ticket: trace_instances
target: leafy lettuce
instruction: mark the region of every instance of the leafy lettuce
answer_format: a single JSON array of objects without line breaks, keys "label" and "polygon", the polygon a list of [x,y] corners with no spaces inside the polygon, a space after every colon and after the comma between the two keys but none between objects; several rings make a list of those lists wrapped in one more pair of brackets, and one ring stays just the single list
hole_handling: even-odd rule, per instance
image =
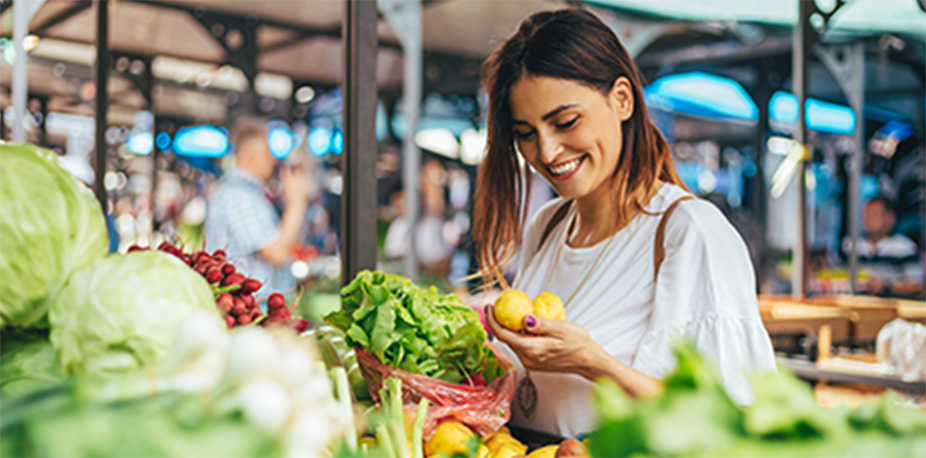
[{"label": "leafy lettuce", "polygon": [[375,356],[383,363],[412,373],[424,375],[453,383],[457,383],[481,373],[489,383],[497,374],[499,366],[492,353],[484,343],[487,337],[476,312],[466,305],[455,295],[440,295],[434,287],[426,289],[416,286],[406,277],[362,270],[353,281],[341,290],[342,300],[341,308],[324,317],[328,323],[345,332],[348,343]]}]

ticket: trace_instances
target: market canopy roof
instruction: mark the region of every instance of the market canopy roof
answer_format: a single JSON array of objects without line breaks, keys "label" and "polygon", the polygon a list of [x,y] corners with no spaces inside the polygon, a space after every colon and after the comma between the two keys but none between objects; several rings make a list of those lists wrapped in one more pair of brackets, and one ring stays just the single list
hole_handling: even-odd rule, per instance
[{"label": "market canopy roof", "polygon": [[[739,21],[787,27],[793,26],[797,21],[797,0],[702,0],[698,1],[682,0],[586,0],[585,3],[667,19],[687,21]],[[863,37],[891,33],[901,34],[926,42],[926,8],[916,0],[849,0],[832,17],[828,32],[833,39]],[[837,2],[833,0],[816,0],[819,9],[829,12]]]}]

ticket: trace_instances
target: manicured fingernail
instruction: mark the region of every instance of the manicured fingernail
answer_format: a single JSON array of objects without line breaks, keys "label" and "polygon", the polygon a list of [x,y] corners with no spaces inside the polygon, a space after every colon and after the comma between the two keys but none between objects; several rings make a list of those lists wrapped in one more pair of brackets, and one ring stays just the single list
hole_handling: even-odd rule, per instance
[{"label": "manicured fingernail", "polygon": [[536,318],[533,316],[528,315],[525,319],[525,323],[527,327],[532,328],[536,325]]}]

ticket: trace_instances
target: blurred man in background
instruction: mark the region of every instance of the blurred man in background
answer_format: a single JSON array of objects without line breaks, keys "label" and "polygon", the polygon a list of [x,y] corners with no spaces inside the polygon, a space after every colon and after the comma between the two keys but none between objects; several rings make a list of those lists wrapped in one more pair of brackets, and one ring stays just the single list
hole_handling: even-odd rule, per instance
[{"label": "blurred man in background", "polygon": [[[238,262],[242,271],[265,284],[264,292],[288,292],[295,286],[295,280],[289,270],[289,262],[293,248],[297,245],[305,219],[309,198],[307,190],[307,173],[304,168],[287,166],[271,154],[266,123],[255,120],[245,120],[237,127],[233,138],[235,146],[235,165],[224,174],[215,187],[209,199],[205,224],[207,250],[225,249],[229,258]],[[283,206],[282,216],[273,205],[273,194],[266,186],[279,170],[280,196]]]},{"label": "blurred man in background", "polygon": [[[860,265],[870,271],[867,293],[881,296],[924,297],[924,271],[919,259],[917,245],[909,238],[901,234],[895,234],[896,214],[891,202],[887,197],[879,196],[866,201],[863,211],[863,225],[866,237],[859,240],[856,246]],[[847,238],[843,242],[843,249],[847,254],[851,248],[851,240]]]}]

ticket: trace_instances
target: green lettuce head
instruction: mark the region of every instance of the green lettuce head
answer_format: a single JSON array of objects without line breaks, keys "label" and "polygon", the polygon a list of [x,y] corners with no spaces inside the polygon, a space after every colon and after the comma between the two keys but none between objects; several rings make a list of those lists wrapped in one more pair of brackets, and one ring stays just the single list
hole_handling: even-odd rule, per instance
[{"label": "green lettuce head", "polygon": [[42,323],[50,302],[66,281],[71,273],[106,255],[108,247],[108,237],[104,215],[98,202],[90,190],[62,167],[54,153],[28,144],[0,144],[0,239],[2,243],[0,256],[0,329],[8,326],[29,327]]},{"label": "green lettuce head", "polygon": [[172,255],[156,251],[141,251],[124,256],[112,255],[74,273],[52,304],[49,313],[51,328],[50,338],[65,372],[72,375],[81,374],[111,375],[159,362],[166,354],[182,321],[199,308],[214,313],[217,321],[221,319],[210,288],[205,279]]}]

